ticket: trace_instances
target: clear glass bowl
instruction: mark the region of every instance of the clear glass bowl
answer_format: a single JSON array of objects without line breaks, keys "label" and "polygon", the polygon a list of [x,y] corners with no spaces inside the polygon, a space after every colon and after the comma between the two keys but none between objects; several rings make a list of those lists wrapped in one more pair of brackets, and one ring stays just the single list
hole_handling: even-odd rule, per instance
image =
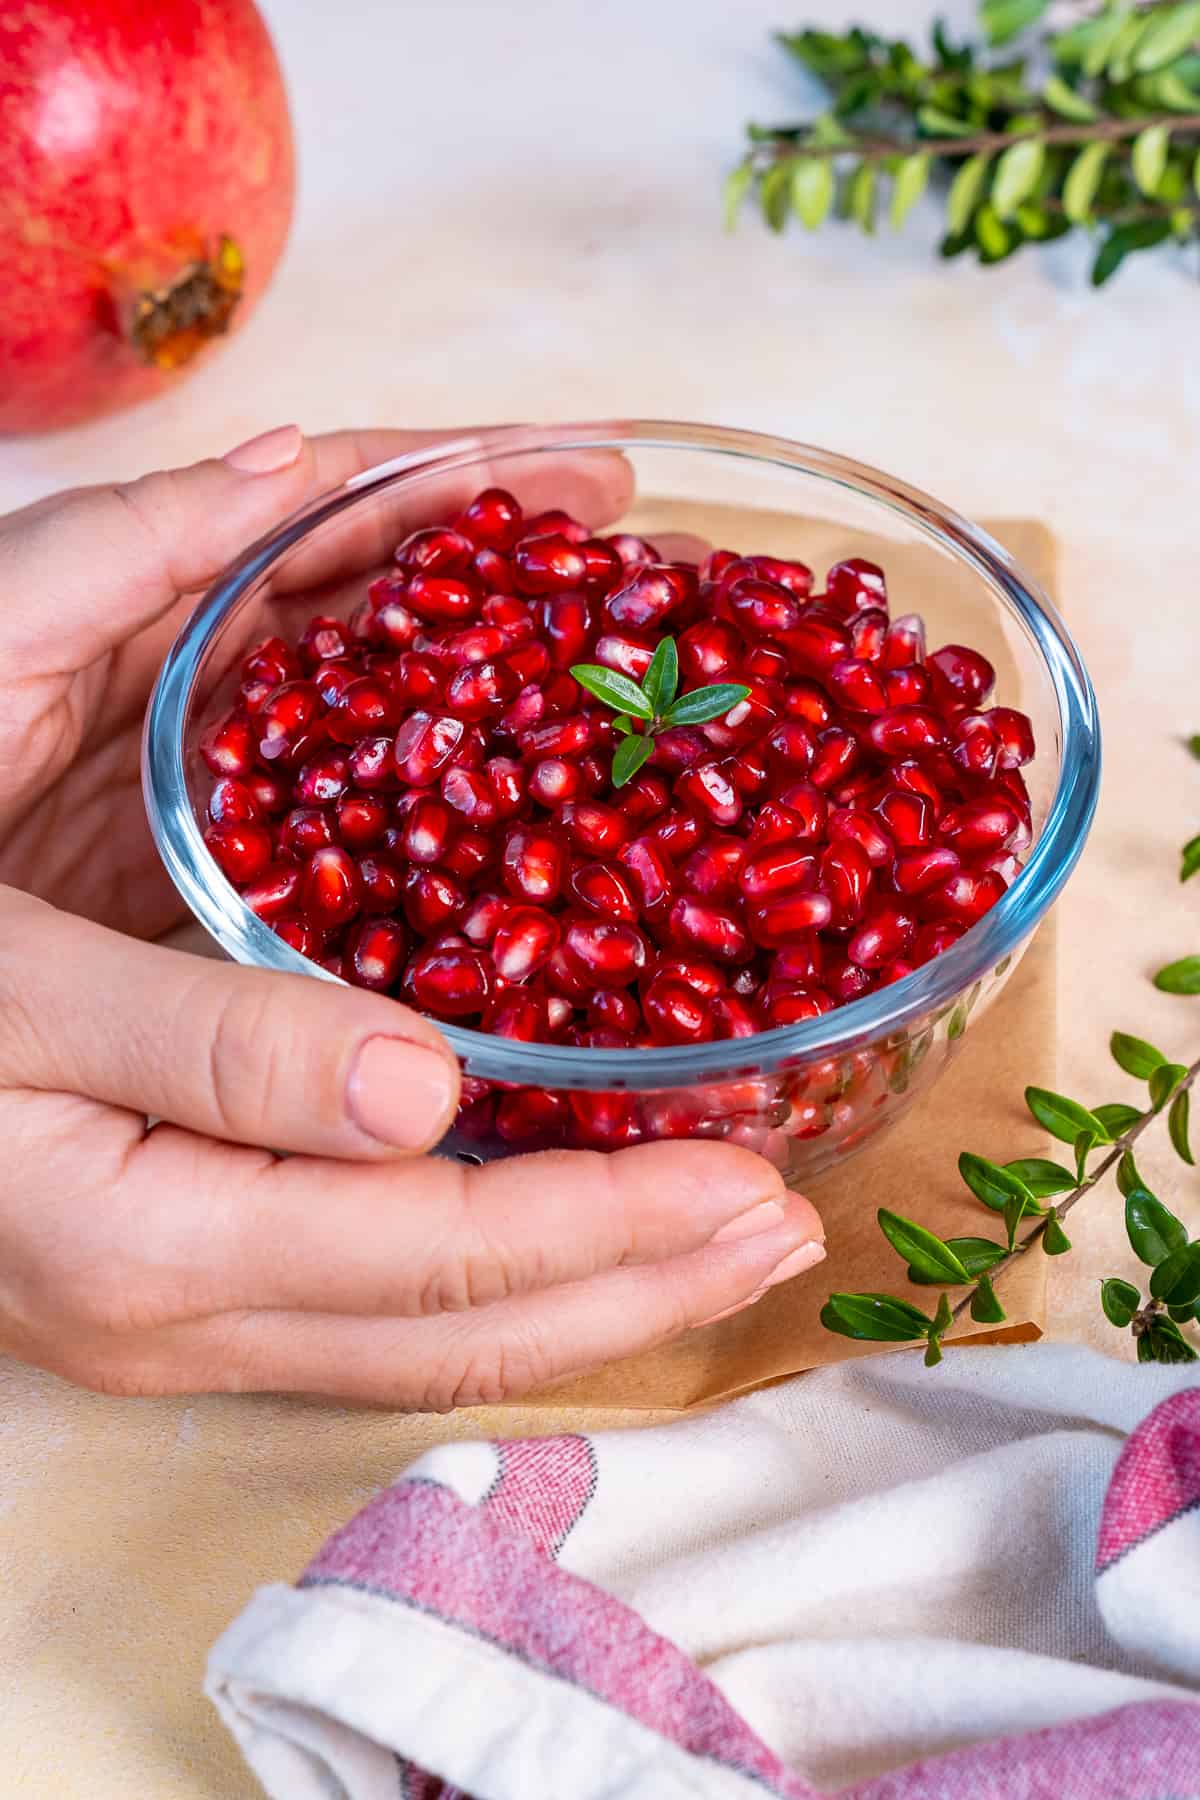
[{"label": "clear glass bowl", "polygon": [[[665,1135],[722,1136],[764,1153],[798,1186],[859,1147],[926,1092],[1004,982],[1079,857],[1098,798],[1100,751],[1094,695],[1077,651],[1053,607],[994,540],[916,489],[847,459],[786,440],[702,425],[617,420],[611,423],[498,429],[393,460],[328,493],[247,550],[200,602],[167,656],[147,715],[143,780],[150,821],[163,861],[195,917],[228,956],[243,963],[337,980],[282,941],[246,907],[209,855],[201,836],[210,778],[196,750],[203,729],[228,704],[237,664],[249,646],[270,633],[294,634],[312,610],[347,616],[373,576],[389,566],[391,547],[417,525],[448,517],[480,486],[537,487],[540,505],[553,504],[551,459],[604,450],[624,453],[637,487],[625,519],[602,523],[649,537],[686,530],[715,545],[800,559],[820,569],[853,554],[883,564],[894,613],[921,612],[932,644],[961,641],[982,650],[998,669],[995,700],[1032,717],[1037,757],[1025,771],[1033,803],[1033,839],[1024,868],[1007,892],[958,943],[904,979],[817,1018],[738,1041],[626,1051],[520,1043],[449,1024],[440,1027],[462,1062],[466,1100],[441,1151],[475,1162],[560,1142],[603,1148]],[[513,1120],[530,1111],[510,1099],[524,1089],[562,1097],[565,1127],[541,1138],[513,1136]]]}]

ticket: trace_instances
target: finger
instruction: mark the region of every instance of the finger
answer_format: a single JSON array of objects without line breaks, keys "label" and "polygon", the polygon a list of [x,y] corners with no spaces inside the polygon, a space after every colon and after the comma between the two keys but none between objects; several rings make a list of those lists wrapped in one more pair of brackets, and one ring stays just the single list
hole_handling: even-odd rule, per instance
[{"label": "finger", "polygon": [[[295,426],[286,426],[216,458],[180,470],[155,472],[130,483],[69,492],[20,511],[0,523],[0,575],[6,590],[38,594],[40,604],[5,612],[5,642],[22,657],[69,647],[73,667],[94,659],[158,618],[180,595],[206,586],[247,545],[313,497],[380,463],[456,435],[363,430],[306,440]],[[585,515],[618,514],[628,497],[631,472],[620,457],[585,453],[583,459],[551,460],[521,458],[528,493],[538,505],[562,489]],[[319,578],[322,559],[345,559],[348,539],[363,564],[389,553],[405,521],[400,501],[371,509],[364,525],[361,516],[288,566],[292,585]],[[452,510],[491,478],[485,461],[447,482],[419,485],[402,506]]]},{"label": "finger", "polygon": [[[776,1169],[749,1151],[712,1141],[647,1145],[616,1153],[550,1152],[473,1168],[435,1157],[398,1169],[337,1167],[311,1160],[234,1165],[228,1150],[197,1159],[193,1140],[158,1131],[126,1163],[121,1192],[121,1216],[140,1220],[152,1215],[154,1194],[186,1191],[159,1232],[161,1249],[150,1252],[141,1225],[131,1255],[161,1258],[159,1271],[146,1267],[147,1280],[160,1288],[163,1269],[189,1270],[188,1293],[192,1312],[255,1308],[417,1316],[459,1311],[621,1267],[664,1260],[696,1249],[723,1233],[722,1241],[778,1228],[787,1196]],[[821,1222],[806,1201],[792,1210],[809,1240],[822,1238]]]},{"label": "finger", "polygon": [[427,1149],[445,1132],[455,1113],[459,1079],[456,1061],[433,1024],[386,997],[301,976],[284,976],[147,945],[41,905],[9,890],[0,890],[0,1080],[23,1088],[78,1093],[125,1109],[160,1117],[212,1137],[326,1157],[376,1159]]},{"label": "finger", "polygon": [[773,1231],[704,1248],[670,1261],[623,1269],[487,1307],[425,1320],[364,1319],[291,1312],[256,1312],[215,1318],[162,1333],[107,1373],[105,1385],[138,1392],[200,1391],[292,1391],[391,1406],[439,1410],[518,1399],[532,1391],[616,1359],[637,1355],[752,1299],[822,1260],[823,1247],[809,1237],[811,1211],[806,1202],[793,1198]]}]

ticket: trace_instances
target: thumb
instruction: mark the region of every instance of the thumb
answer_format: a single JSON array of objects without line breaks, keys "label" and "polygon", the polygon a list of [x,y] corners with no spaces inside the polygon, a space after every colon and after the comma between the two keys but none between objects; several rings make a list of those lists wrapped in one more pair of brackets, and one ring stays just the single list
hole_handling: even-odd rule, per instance
[{"label": "thumb", "polygon": [[311,979],[225,964],[129,939],[0,887],[0,1084],[81,1095],[214,1137],[278,1150],[341,1158],[376,1159],[431,1148],[450,1126],[458,1102],[459,1076],[455,1058],[433,1024],[385,996]]},{"label": "thumb", "polygon": [[127,483],[68,492],[25,509],[0,525],[0,573],[8,590],[37,597],[37,604],[19,608],[20,617],[6,621],[5,639],[19,652],[36,651],[45,639],[60,655],[65,642],[77,667],[104,653],[162,615],[182,594],[206,586],[244,546],[302,503],[315,485],[315,453],[298,428],[290,424],[256,438],[225,455],[176,470],[157,471]]}]

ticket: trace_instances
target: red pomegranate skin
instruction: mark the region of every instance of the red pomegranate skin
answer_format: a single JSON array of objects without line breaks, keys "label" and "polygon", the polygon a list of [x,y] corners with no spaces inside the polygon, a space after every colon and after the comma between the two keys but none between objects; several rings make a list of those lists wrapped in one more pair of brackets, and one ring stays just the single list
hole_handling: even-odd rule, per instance
[{"label": "red pomegranate skin", "polygon": [[213,337],[243,324],[269,280],[286,239],[293,204],[294,166],[286,92],[267,28],[251,0],[14,0],[0,8],[0,407],[0,434],[52,430],[149,398],[182,376]]}]

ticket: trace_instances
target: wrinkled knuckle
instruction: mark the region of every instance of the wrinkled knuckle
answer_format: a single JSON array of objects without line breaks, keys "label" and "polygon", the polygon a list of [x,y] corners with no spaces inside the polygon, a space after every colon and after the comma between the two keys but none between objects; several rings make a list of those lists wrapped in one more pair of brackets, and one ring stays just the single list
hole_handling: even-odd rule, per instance
[{"label": "wrinkled knuckle", "polygon": [[449,1397],[451,1408],[499,1404],[521,1398],[550,1379],[553,1365],[536,1327],[508,1327],[505,1334],[470,1347],[461,1361]]},{"label": "wrinkled knuckle", "polygon": [[67,1380],[90,1392],[112,1398],[145,1398],[164,1393],[164,1386],[151,1370],[134,1359],[105,1352],[76,1351],[64,1363],[61,1371]]}]

